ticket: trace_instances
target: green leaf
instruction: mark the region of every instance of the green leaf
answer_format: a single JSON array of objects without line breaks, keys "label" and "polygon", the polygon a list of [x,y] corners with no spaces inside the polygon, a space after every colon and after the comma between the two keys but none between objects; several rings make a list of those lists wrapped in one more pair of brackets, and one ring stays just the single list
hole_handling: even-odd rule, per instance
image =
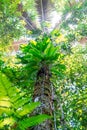
[{"label": "green leaf", "polygon": [[0,120],[0,128],[3,129],[3,126],[8,125],[13,125],[15,122],[14,118],[10,117],[6,118],[4,120]]},{"label": "green leaf", "polygon": [[40,52],[40,51],[35,48],[32,48],[32,50],[31,48],[29,52],[33,55],[32,56],[37,58],[40,59],[42,58],[42,56]]},{"label": "green leaf", "polygon": [[23,116],[32,112],[36,107],[40,105],[40,103],[38,102],[33,103],[27,104],[20,108],[16,111],[19,116]]},{"label": "green leaf", "polygon": [[19,128],[22,130],[24,130],[29,127],[34,126],[41,123],[46,120],[52,118],[49,116],[44,114],[42,115],[35,116],[33,117],[27,118],[22,121],[19,122]]}]

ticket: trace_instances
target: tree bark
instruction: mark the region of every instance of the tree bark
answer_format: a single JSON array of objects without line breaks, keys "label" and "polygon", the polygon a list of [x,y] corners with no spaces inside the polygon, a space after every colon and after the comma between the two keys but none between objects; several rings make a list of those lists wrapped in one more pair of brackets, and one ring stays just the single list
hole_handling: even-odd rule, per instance
[{"label": "tree bark", "polygon": [[[52,94],[51,85],[50,78],[50,74],[48,66],[44,65],[38,72],[37,75],[37,79],[35,85],[33,99],[34,101],[38,101],[41,102],[41,106],[37,108],[34,112],[34,115],[41,114],[46,114],[52,116],[53,114],[53,110],[52,106],[53,108]],[[55,130],[53,129],[53,125],[52,118],[51,120],[47,120],[41,124],[32,128],[32,130]]]}]

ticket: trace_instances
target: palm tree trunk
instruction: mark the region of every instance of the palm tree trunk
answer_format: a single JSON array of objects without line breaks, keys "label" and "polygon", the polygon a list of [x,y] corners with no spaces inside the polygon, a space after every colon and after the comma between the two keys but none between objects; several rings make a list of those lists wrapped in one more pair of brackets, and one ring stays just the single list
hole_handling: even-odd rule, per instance
[{"label": "palm tree trunk", "polygon": [[[35,115],[40,114],[46,114],[51,116],[53,115],[53,111],[52,106],[53,108],[52,94],[51,85],[50,78],[50,74],[48,66],[44,65],[38,72],[37,75],[37,79],[35,85],[33,99],[34,101],[38,101],[41,102],[41,106],[37,108],[34,112]],[[53,124],[52,120],[48,120],[43,123],[39,125],[34,127],[34,128],[31,129],[34,130],[53,130]]]}]

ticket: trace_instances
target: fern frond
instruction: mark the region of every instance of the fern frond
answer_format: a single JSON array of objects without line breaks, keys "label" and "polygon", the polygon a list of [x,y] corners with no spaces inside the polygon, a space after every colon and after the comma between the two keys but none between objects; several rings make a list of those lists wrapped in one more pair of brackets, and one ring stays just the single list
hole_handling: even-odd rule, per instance
[{"label": "fern frond", "polygon": [[52,118],[49,116],[44,114],[42,115],[35,116],[28,118],[24,119],[24,120],[19,122],[19,128],[22,130],[24,130],[29,127],[34,126],[41,123],[46,120]]},{"label": "fern frond", "polygon": [[[39,102],[29,103],[29,97],[24,96],[26,95],[26,94],[15,87],[12,87],[10,82],[5,75],[0,72],[0,79],[1,77],[0,82],[0,129],[3,129],[5,125],[6,126],[13,126],[13,128],[15,123],[16,123],[17,127],[23,130],[24,129],[37,124],[40,123],[45,120],[49,118],[49,116],[45,115],[41,115],[33,117],[29,117],[23,120],[21,120],[21,118],[23,119],[23,117],[32,112],[36,107],[40,105],[40,103]],[[17,120],[17,119],[19,119],[19,124]]]},{"label": "fern frond", "polygon": [[16,122],[15,121],[12,117],[7,117],[2,120],[0,120],[0,128],[3,128],[3,126],[8,125],[12,125]]},{"label": "fern frond", "polygon": [[34,103],[27,104],[17,110],[16,112],[20,117],[21,115],[21,117],[26,115],[32,112],[36,107],[40,105],[41,104],[36,102]]},{"label": "fern frond", "polygon": [[30,113],[39,105],[41,104],[36,102],[34,103],[29,103],[29,97],[24,96],[26,95],[26,94],[15,87],[12,87],[10,82],[5,75],[0,72],[0,128],[4,127],[6,125],[12,125],[15,121],[16,123],[16,119],[17,119],[21,118],[20,119],[24,116]]}]

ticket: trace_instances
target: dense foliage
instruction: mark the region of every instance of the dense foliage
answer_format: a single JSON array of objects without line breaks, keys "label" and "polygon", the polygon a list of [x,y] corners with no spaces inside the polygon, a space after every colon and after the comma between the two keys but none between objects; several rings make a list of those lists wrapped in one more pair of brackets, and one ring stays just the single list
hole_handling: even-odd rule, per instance
[{"label": "dense foliage", "polygon": [[5,129],[9,129],[11,127],[13,129],[20,129],[22,130],[29,127],[37,124],[43,121],[47,118],[49,118],[49,116],[45,115],[40,115],[33,117],[35,116],[28,118],[27,118],[32,111],[39,105],[41,104],[38,102],[34,103],[30,103],[29,98],[30,97],[26,95],[26,93],[15,87],[11,85],[11,84],[5,75],[0,72],[0,89],[1,87],[0,94],[0,127],[2,130],[4,126]]},{"label": "dense foliage", "polygon": [[[39,0],[25,0],[27,1],[19,0],[2,0],[0,3],[0,130],[22,130],[31,129],[38,130],[40,127],[40,130],[47,129],[46,124],[51,124],[49,130],[87,130],[87,44],[86,46],[87,38],[87,0],[60,0],[62,1],[54,0],[42,0],[42,2]],[[25,44],[20,45],[18,52],[14,56],[10,51],[7,45],[11,44],[13,40],[21,38],[21,36],[29,39],[29,41]],[[55,23],[54,27],[51,19],[55,12],[59,14],[55,17],[62,17],[57,21],[52,21]]]}]

